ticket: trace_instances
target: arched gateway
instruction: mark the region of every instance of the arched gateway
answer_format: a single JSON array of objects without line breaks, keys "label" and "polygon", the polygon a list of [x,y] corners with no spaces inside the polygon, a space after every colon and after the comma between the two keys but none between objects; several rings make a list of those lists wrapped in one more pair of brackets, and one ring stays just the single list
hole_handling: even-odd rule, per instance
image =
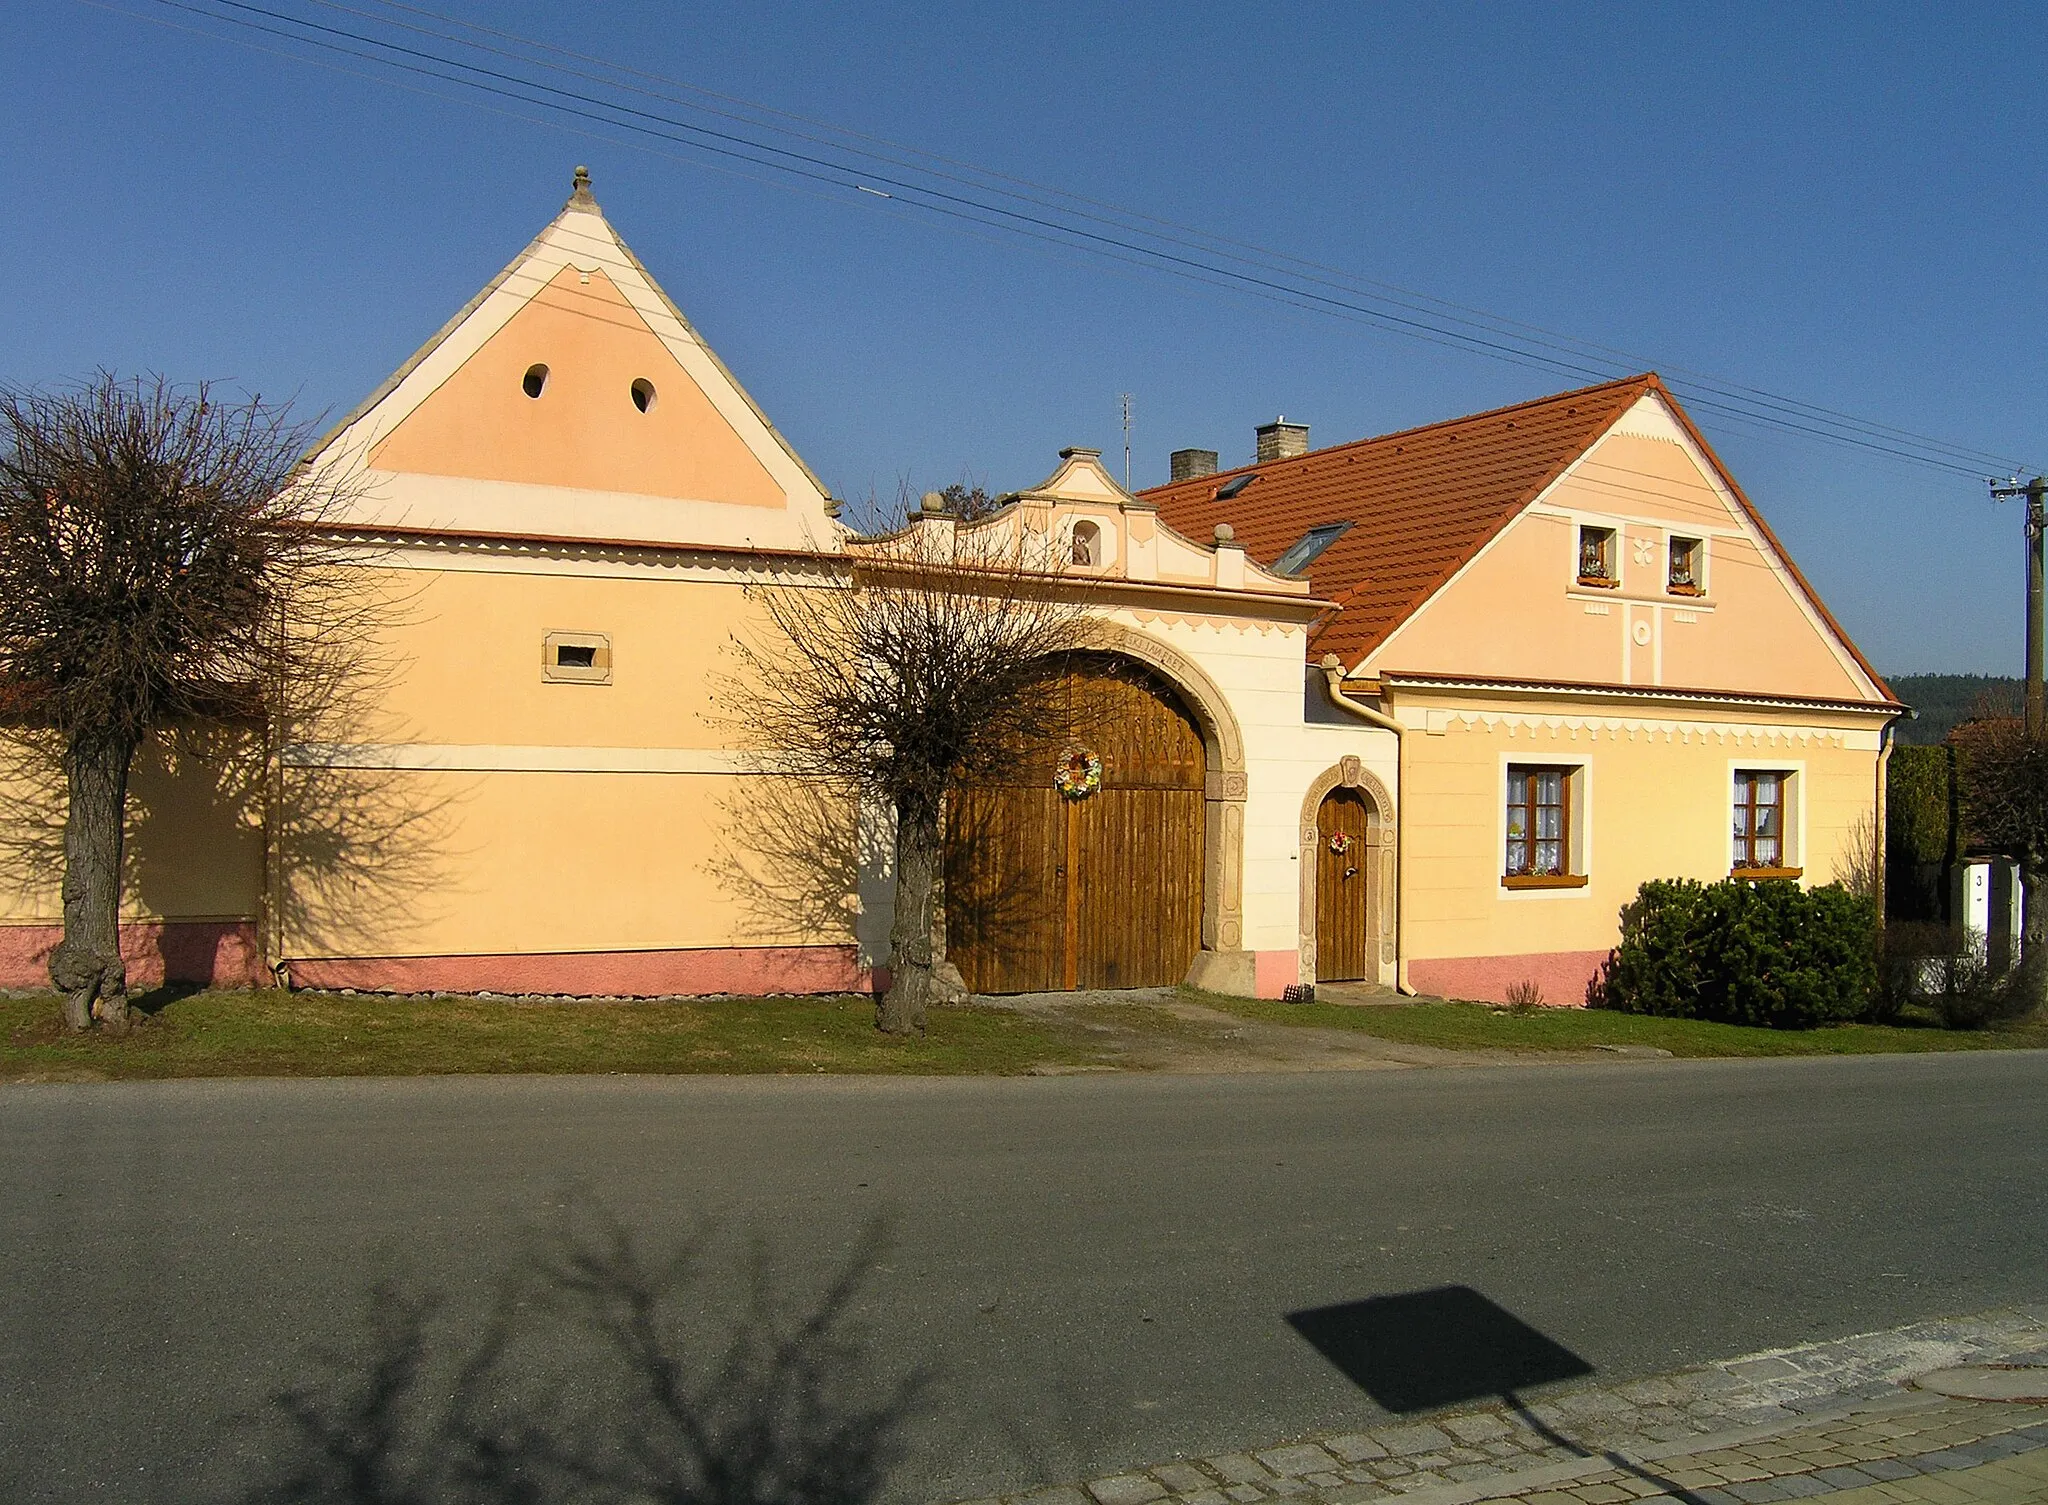
[{"label": "arched gateway", "polygon": [[947,952],[972,990],[987,993],[1167,985],[1181,982],[1202,944],[1207,760],[1202,733],[1177,692],[1161,676],[1134,662],[1104,655],[1083,659],[1066,676],[1060,698],[1064,721],[1037,744],[1022,747],[999,774],[958,791],[947,814]]}]

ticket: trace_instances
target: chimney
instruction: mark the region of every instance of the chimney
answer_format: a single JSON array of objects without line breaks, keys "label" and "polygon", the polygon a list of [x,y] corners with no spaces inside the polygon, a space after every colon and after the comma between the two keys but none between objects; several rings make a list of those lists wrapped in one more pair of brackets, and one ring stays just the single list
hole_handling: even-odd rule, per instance
[{"label": "chimney", "polygon": [[1180,449],[1172,452],[1170,456],[1170,483],[1216,474],[1219,464],[1219,455],[1217,451],[1196,449]]},{"label": "chimney", "polygon": [[1264,463],[1304,455],[1309,450],[1309,425],[1301,423],[1290,423],[1281,415],[1271,422],[1256,427],[1257,463]]}]

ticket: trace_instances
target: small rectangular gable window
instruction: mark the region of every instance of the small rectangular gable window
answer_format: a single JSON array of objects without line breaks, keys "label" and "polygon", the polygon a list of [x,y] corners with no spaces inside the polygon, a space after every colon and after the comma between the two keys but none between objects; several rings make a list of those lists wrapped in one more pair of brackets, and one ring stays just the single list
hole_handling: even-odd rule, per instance
[{"label": "small rectangular gable window", "polygon": [[1354,525],[1351,521],[1312,527],[1303,537],[1281,554],[1272,567],[1274,573],[1285,575],[1302,575],[1325,550]]},{"label": "small rectangular gable window", "polygon": [[1674,536],[1670,538],[1667,588],[1670,594],[1699,595],[1704,591],[1703,562],[1704,548],[1702,539]]},{"label": "small rectangular gable window", "polygon": [[609,634],[588,632],[558,631],[545,634],[543,650],[543,681],[554,683],[609,684],[612,677],[612,650]]},{"label": "small rectangular gable window", "polygon": [[1619,583],[1615,568],[1615,529],[1583,525],[1578,529],[1577,578],[1580,585],[1608,588],[1616,587]]}]

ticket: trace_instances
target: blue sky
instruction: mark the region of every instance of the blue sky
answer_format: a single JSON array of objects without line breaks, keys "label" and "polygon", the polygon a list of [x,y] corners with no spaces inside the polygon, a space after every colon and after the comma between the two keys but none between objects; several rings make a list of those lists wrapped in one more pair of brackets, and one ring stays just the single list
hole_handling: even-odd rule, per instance
[{"label": "blue sky", "polygon": [[[2048,51],[2048,7],[1033,4],[1028,6],[435,3],[436,9],[1202,227],[1636,353],[2048,467],[2048,279],[2029,211],[2041,199],[2048,137],[2026,70]],[[108,367],[226,380],[339,414],[361,397],[509,259],[561,204],[573,164],[588,161],[611,220],[817,471],[843,496],[973,478],[1001,490],[1040,480],[1064,443],[1121,452],[1117,393],[1135,394],[1134,482],[1164,480],[1168,450],[1197,445],[1248,459],[1254,424],[1284,411],[1328,444],[1563,389],[1573,381],[1006,237],[961,233],[867,195],[804,192],[713,169],[683,151],[590,136],[238,48],[139,18],[188,19],[149,0],[26,0],[0,49],[0,124],[11,147],[14,210],[0,225],[8,302],[0,381],[39,382]],[[2022,568],[2018,521],[1970,479],[1700,415],[1702,426],[1858,641],[1886,671],[2018,672]]]}]

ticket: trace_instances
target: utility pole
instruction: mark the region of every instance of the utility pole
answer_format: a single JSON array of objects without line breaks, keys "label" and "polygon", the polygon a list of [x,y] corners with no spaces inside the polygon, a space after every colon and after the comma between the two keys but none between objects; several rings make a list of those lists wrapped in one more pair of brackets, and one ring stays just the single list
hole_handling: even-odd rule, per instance
[{"label": "utility pole", "polygon": [[1127,492],[1130,488],[1131,476],[1131,443],[1133,400],[1133,395],[1127,392],[1118,394],[1121,405],[1125,463],[1124,470],[1124,485]]},{"label": "utility pole", "polygon": [[1991,493],[1996,501],[2023,497],[2027,500],[2024,525],[2027,557],[2027,608],[2025,662],[2025,732],[2030,740],[2041,740],[2048,731],[2048,691],[2044,691],[2044,659],[2048,659],[2048,628],[2044,628],[2044,526],[2048,526],[2048,505],[2048,477],[2037,476],[2022,485],[2015,476],[2007,485],[1992,484]]}]

